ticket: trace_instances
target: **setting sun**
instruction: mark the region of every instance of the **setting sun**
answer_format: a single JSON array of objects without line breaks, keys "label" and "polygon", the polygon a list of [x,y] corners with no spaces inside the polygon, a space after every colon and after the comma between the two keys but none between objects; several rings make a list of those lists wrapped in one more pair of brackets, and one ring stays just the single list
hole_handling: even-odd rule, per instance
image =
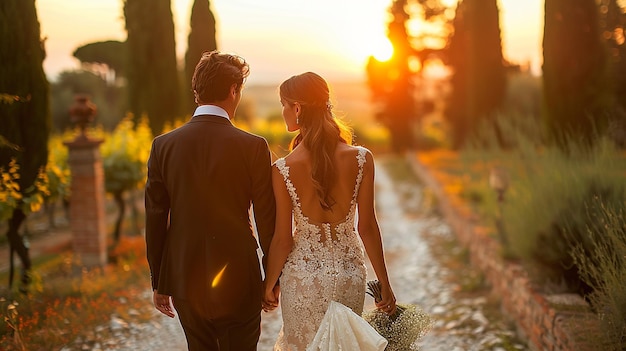
[{"label": "setting sun", "polygon": [[386,61],[392,58],[393,52],[393,47],[389,40],[383,39],[372,44],[372,55],[379,61]]},{"label": "setting sun", "polygon": [[[371,55],[380,61],[390,60],[393,50],[386,36],[390,0],[349,0],[338,2],[334,0],[323,0],[304,4],[287,0],[276,0],[269,2],[217,0],[210,3],[217,20],[218,30],[218,45],[221,50],[238,53],[250,61],[254,71],[249,82],[260,83],[274,83],[293,73],[306,70],[314,70],[333,80],[363,78],[366,61]],[[88,1],[78,0],[38,0],[37,5],[47,54],[44,67],[48,76],[53,79],[64,69],[76,69],[80,64],[71,54],[77,47],[94,41],[113,40],[125,40],[126,36],[123,15],[123,3],[117,0]],[[540,70],[541,1],[537,0],[500,0],[504,53],[507,59],[517,62],[529,62],[536,72]],[[184,57],[189,31],[189,19],[192,1],[187,0],[171,0],[175,24],[177,52],[179,58]],[[457,0],[447,0],[449,4]]]}]

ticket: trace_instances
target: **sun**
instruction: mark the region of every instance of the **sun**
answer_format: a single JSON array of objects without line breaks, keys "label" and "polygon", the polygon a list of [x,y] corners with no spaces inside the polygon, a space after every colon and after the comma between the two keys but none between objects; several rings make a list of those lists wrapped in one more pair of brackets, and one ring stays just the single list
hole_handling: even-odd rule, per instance
[{"label": "sun", "polygon": [[378,40],[371,42],[370,47],[371,52],[375,59],[381,62],[388,61],[393,55],[393,47],[390,41],[386,38],[379,38]]}]

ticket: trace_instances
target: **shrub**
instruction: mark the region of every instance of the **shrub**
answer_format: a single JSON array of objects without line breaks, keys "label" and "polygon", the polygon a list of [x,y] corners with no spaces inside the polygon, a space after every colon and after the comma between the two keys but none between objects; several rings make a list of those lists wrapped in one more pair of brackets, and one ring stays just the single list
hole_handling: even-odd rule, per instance
[{"label": "shrub", "polygon": [[33,269],[33,274],[35,288],[28,294],[16,294],[0,289],[0,318],[5,322],[0,324],[0,350],[92,350],[110,338],[110,328],[104,328],[115,315],[130,323],[143,323],[151,317],[152,307],[143,299],[136,296],[150,290],[148,263],[145,259],[145,243],[142,237],[124,238],[112,254],[116,262],[101,268],[86,268],[78,266],[70,252],[40,258]]},{"label": "shrub", "polygon": [[605,333],[607,345],[612,350],[626,350],[626,283],[626,231],[624,202],[612,201],[597,195],[587,203],[588,209],[586,214],[587,230],[583,233],[576,232],[579,228],[567,226],[566,237],[572,246],[572,257],[582,280],[594,289],[587,297],[601,320],[602,329]]}]

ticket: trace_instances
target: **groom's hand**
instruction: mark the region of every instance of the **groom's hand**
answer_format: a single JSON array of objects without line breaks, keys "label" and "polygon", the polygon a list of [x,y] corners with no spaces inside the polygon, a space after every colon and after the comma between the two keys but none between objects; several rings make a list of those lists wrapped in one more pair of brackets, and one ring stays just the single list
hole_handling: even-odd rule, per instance
[{"label": "groom's hand", "polygon": [[274,300],[276,301],[276,306],[277,308],[278,304],[280,296],[280,285],[278,284],[276,284],[273,289],[272,291],[274,296]]},{"label": "groom's hand", "polygon": [[265,312],[269,312],[277,308],[280,294],[280,287],[279,285],[275,285],[272,290],[265,290],[265,293],[264,298],[262,304],[263,309]]},{"label": "groom's hand", "polygon": [[175,317],[172,306],[171,302],[171,298],[169,295],[165,295],[157,293],[157,290],[153,290],[153,302],[155,307],[158,311],[171,318]]}]

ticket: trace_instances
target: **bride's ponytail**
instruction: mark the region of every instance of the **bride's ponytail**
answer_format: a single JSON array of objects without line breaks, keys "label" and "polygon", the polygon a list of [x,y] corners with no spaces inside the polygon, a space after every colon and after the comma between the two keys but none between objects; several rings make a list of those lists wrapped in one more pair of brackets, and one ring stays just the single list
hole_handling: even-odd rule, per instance
[{"label": "bride's ponytail", "polygon": [[302,107],[298,122],[300,131],[292,141],[290,151],[302,143],[311,154],[312,164],[312,180],[322,208],[330,211],[335,202],[330,193],[335,181],[334,151],[338,142],[352,144],[352,132],[347,126],[334,116],[329,98],[330,98],[329,88],[325,80],[315,73],[308,72],[291,78],[281,84],[280,89],[281,98],[291,104],[298,102]]}]

